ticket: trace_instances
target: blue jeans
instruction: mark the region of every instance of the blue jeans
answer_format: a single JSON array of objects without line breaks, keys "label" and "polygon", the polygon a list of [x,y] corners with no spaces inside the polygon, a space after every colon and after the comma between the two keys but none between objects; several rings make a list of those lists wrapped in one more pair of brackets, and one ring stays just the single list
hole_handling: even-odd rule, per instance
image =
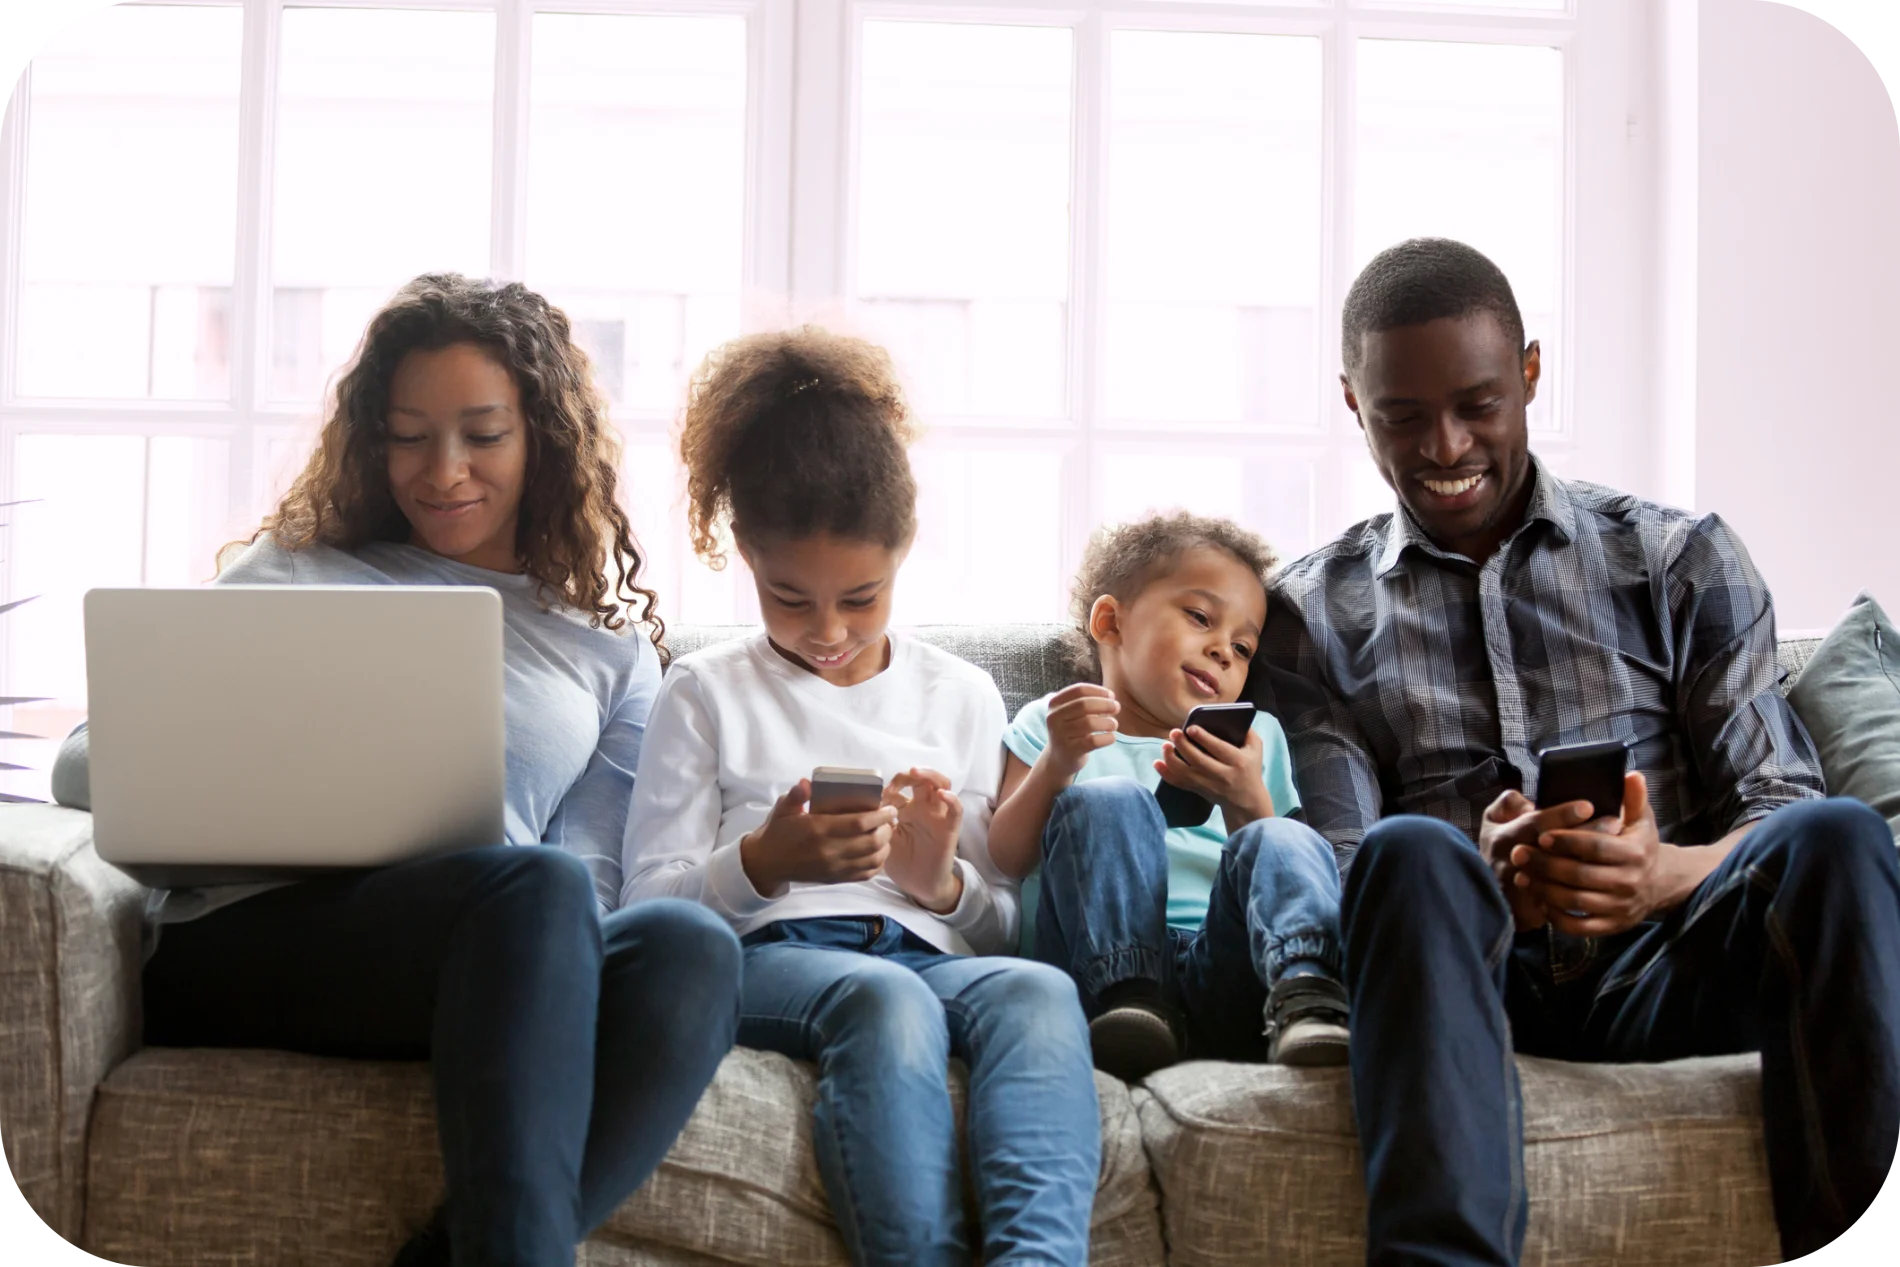
[{"label": "blue jeans", "polygon": [[1760,1050],[1766,1150],[1783,1253],[1790,1259],[1819,1249],[1851,1225],[1876,1195],[1893,1161],[1900,1124],[1900,867],[1887,823],[1858,801],[1797,801],[1762,821],[1680,907],[1613,938],[1585,941],[1536,931],[1518,935],[1492,872],[1466,836],[1440,821],[1410,816],[1382,820],[1365,838],[1345,885],[1343,920],[1352,1021],[1351,1075],[1369,1197],[1368,1260],[1371,1264],[1515,1264],[1526,1226],[1520,1099],[1512,1052],[1581,1061],[1642,1062]]},{"label": "blue jeans", "polygon": [[1081,1264],[1087,1262],[1090,1218],[1100,1163],[1100,1119],[1087,1034],[1070,981],[1040,965],[1010,958],[957,956],[941,952],[890,918],[856,917],[782,921],[747,935],[740,1044],[818,1062],[814,1138],[819,1166],[840,1232],[855,1264],[928,1267],[972,1262],[972,1239],[964,1218],[962,1170],[946,1076],[949,1056],[963,1058],[969,1069],[967,1131],[985,1264]]},{"label": "blue jeans", "polygon": [[144,974],[145,1040],[150,1045],[264,1047],[363,1059],[430,1059],[446,1184],[446,1224],[457,1267],[572,1267],[576,1244],[657,1168],[731,1045],[737,1021],[741,955],[737,939],[722,919],[695,903],[656,899],[599,918],[591,880],[581,862],[551,847],[494,847],[307,881],[262,893],[196,920],[167,926]]},{"label": "blue jeans", "polygon": [[1168,891],[1167,828],[1153,793],[1131,779],[1109,778],[1071,785],[1058,795],[1043,835],[1041,885],[1035,932],[1035,954],[1072,975],[1091,1015],[1108,986],[1135,979],[1153,981],[1188,1020],[1188,1052],[1202,1058],[1261,1061],[1267,1056],[1262,1014],[1270,986],[1292,967],[1337,979],[1340,968],[1339,879],[1332,846],[1304,823],[1278,818],[1249,823],[1228,837],[1203,926],[1193,933],[1168,927],[1165,914]]}]

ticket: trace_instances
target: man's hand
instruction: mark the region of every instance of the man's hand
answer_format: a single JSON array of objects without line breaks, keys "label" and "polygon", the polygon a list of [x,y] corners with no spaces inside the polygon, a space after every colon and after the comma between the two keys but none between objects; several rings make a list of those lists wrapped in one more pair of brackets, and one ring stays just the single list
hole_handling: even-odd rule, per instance
[{"label": "man's hand", "polygon": [[1706,873],[1683,849],[1661,841],[1642,774],[1630,771],[1625,777],[1621,820],[1604,819],[1580,828],[1558,828],[1539,832],[1535,841],[1514,843],[1509,858],[1515,871],[1514,886],[1546,909],[1552,927],[1577,936],[1606,936],[1619,933],[1684,900]]},{"label": "man's hand", "polygon": [[1513,860],[1515,850],[1535,842],[1541,834],[1560,827],[1571,827],[1588,819],[1590,807],[1586,802],[1573,802],[1540,811],[1517,790],[1506,790],[1487,807],[1480,822],[1479,849],[1494,872],[1510,906],[1516,929],[1520,932],[1542,927],[1549,921],[1544,903],[1531,891],[1515,883],[1518,866]]},{"label": "man's hand", "polygon": [[1090,683],[1075,683],[1058,692],[1051,698],[1047,719],[1048,743],[1038,761],[1066,782],[1078,774],[1094,751],[1113,743],[1118,724],[1119,703],[1107,687]]},{"label": "man's hand", "polygon": [[1163,744],[1164,757],[1153,765],[1165,781],[1205,797],[1220,808],[1229,833],[1253,821],[1274,816],[1275,808],[1264,783],[1262,766],[1263,744],[1258,731],[1249,730],[1244,746],[1233,746],[1198,725],[1186,732],[1175,728]]},{"label": "man's hand", "polygon": [[940,915],[953,911],[962,899],[963,881],[954,861],[964,806],[951,790],[950,779],[935,770],[913,768],[894,777],[884,792],[884,808],[896,814],[896,826],[884,872],[899,888],[925,909]]},{"label": "man's hand", "polygon": [[807,812],[811,789],[809,779],[802,779],[775,803],[765,822],[740,839],[740,864],[757,892],[768,897],[778,896],[789,882],[846,883],[870,879],[883,868],[890,853],[898,812],[888,805],[867,813],[814,815]]}]

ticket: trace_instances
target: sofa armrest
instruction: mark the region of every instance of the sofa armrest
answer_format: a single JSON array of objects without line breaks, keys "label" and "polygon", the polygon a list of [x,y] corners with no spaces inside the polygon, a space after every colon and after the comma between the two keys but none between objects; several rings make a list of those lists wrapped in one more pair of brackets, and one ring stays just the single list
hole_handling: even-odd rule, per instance
[{"label": "sofa armrest", "polygon": [[0,807],[0,1142],[13,1175],[31,1207],[60,1235],[77,1242],[83,1221],[86,1138],[95,1089],[111,1069],[138,1048],[142,1024],[140,996],[145,888],[99,859],[93,848],[91,814],[53,805],[23,804]]}]

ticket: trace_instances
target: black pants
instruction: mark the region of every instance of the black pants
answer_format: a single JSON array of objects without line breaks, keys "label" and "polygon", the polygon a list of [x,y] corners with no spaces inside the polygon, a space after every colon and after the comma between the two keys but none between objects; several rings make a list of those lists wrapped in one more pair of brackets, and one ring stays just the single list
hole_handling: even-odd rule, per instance
[{"label": "black pants", "polygon": [[1886,822],[1858,801],[1797,801],[1761,822],[1680,907],[1568,962],[1553,959],[1541,933],[1514,938],[1512,918],[1491,870],[1465,836],[1442,822],[1416,817],[1385,819],[1366,836],[1345,886],[1342,919],[1352,1018],[1351,1074],[1369,1196],[1368,1251],[1371,1264],[1516,1264],[1526,1227],[1519,1097],[1512,1050],[1575,1061],[1652,1061],[1760,1050],[1764,1135],[1783,1254],[1792,1259],[1822,1247],[1850,1226],[1875,1198],[1893,1162],[1900,1125],[1900,862]]},{"label": "black pants", "polygon": [[455,1264],[571,1266],[576,1244],[652,1172],[673,1142],[733,1041],[738,1009],[740,946],[725,922],[697,904],[668,900],[641,903],[600,920],[590,880],[580,862],[554,849],[496,847],[304,882],[260,894],[194,921],[166,926],[144,974],[145,1040],[149,1045],[261,1047],[354,1058],[430,1059],[447,1187],[447,1220]]}]

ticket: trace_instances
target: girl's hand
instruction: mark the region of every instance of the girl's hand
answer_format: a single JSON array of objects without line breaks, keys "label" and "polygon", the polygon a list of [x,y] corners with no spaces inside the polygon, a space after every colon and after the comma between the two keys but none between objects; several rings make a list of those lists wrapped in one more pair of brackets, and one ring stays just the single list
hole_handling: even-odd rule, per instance
[{"label": "girl's hand", "polygon": [[915,767],[893,777],[884,793],[884,809],[897,817],[884,872],[900,889],[925,909],[940,915],[953,911],[962,899],[963,883],[954,861],[964,806],[950,790],[950,779],[937,771]]},{"label": "girl's hand", "polygon": [[898,815],[888,804],[868,813],[812,815],[806,811],[810,796],[810,779],[802,779],[775,803],[765,822],[740,839],[741,865],[758,894],[777,897],[788,883],[847,883],[871,879],[883,868],[889,856]]},{"label": "girl's hand", "polygon": [[1190,731],[1173,730],[1163,745],[1164,758],[1154,763],[1163,780],[1202,795],[1220,808],[1229,833],[1257,819],[1274,816],[1272,799],[1265,786],[1262,767],[1263,743],[1258,732],[1250,730],[1243,747],[1229,744],[1198,725]]},{"label": "girl's hand", "polygon": [[1076,683],[1056,693],[1051,699],[1047,718],[1048,744],[1039,760],[1048,763],[1051,769],[1065,779],[1070,779],[1080,772],[1092,752],[1113,743],[1120,705],[1109,688],[1091,683]]}]

